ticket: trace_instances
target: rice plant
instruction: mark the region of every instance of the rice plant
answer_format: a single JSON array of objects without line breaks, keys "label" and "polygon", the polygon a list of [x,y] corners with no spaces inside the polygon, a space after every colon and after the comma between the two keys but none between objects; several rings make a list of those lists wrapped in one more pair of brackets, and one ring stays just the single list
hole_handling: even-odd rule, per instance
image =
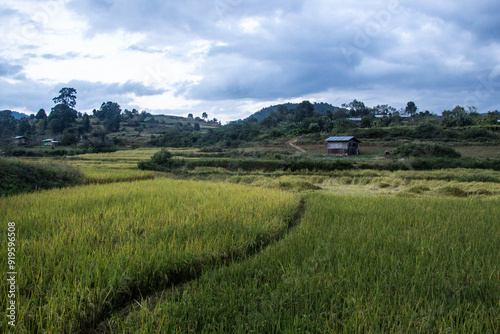
[{"label": "rice plant", "polygon": [[140,300],[141,307],[127,315],[115,316],[107,322],[113,333],[189,332],[206,333],[220,332],[229,333],[397,333],[405,332],[428,333],[496,333],[500,327],[500,199],[422,198],[335,196],[316,193],[307,195],[305,214],[299,226],[283,240],[268,248],[252,260],[213,270],[179,290],[167,290],[160,298]]},{"label": "rice plant", "polygon": [[[17,331],[67,333],[92,327],[106,315],[136,299],[169,285],[195,277],[207,269],[226,262],[233,256],[244,256],[247,249],[256,247],[286,230],[288,221],[298,206],[298,198],[293,194],[270,189],[266,190],[235,185],[161,179],[133,182],[83,186],[48,191],[0,199],[0,221],[17,223],[18,247],[16,268],[18,272]],[[7,282],[3,279],[0,284],[0,299],[3,306],[7,304]],[[8,329],[4,307],[0,312],[2,319],[0,332]],[[1,247],[0,256],[7,258],[7,247]],[[6,232],[1,233],[1,244],[6,245]]]}]

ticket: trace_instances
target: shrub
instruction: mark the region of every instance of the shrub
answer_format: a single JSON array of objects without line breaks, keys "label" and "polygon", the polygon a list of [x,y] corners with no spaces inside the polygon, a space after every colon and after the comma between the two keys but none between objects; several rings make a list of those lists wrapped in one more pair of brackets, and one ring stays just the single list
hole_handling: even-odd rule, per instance
[{"label": "shrub", "polygon": [[436,137],[440,132],[440,128],[438,124],[437,125],[435,121],[429,121],[420,124],[415,128],[414,132],[414,136],[415,138],[424,139],[431,139]]},{"label": "shrub", "polygon": [[183,160],[172,159],[172,155],[168,150],[162,149],[161,151],[157,152],[153,155],[149,161],[139,161],[137,164],[139,169],[144,170],[152,170],[163,171],[168,172],[175,168],[182,166],[184,164]]},{"label": "shrub", "polygon": [[158,152],[155,153],[151,158],[151,162],[155,164],[164,165],[169,164],[171,160],[172,156],[172,154],[167,150],[163,149]]},{"label": "shrub", "polygon": [[52,163],[31,163],[20,161],[16,159],[6,158],[0,158],[0,196],[11,195],[25,192],[29,192],[41,189],[47,189],[57,187],[61,187],[78,184],[82,182],[82,176],[80,172],[72,167],[62,164]]},{"label": "shrub", "polygon": [[464,138],[479,141],[486,141],[495,137],[493,133],[494,132],[489,131],[485,128],[477,127],[469,127],[471,128],[467,128],[464,132]]},{"label": "shrub", "polygon": [[438,144],[414,143],[408,143],[400,146],[394,150],[394,154],[400,157],[408,158],[411,157],[434,157],[453,158],[457,158],[461,157],[461,154],[453,149],[453,148]]}]

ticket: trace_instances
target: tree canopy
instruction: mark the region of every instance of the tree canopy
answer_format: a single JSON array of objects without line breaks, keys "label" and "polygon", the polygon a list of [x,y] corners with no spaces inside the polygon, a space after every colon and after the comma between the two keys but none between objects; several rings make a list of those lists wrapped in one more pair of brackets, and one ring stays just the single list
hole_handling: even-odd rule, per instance
[{"label": "tree canopy", "polygon": [[76,89],[68,87],[63,87],[65,88],[61,88],[59,92],[59,96],[53,98],[54,103],[57,104],[63,104],[71,108],[74,108],[76,104],[76,96],[77,92]]},{"label": "tree canopy", "polygon": [[93,110],[94,116],[96,116],[99,120],[104,121],[104,125],[107,131],[118,131],[120,125],[120,121],[121,109],[118,103],[109,101],[105,103],[103,102],[99,110]]}]

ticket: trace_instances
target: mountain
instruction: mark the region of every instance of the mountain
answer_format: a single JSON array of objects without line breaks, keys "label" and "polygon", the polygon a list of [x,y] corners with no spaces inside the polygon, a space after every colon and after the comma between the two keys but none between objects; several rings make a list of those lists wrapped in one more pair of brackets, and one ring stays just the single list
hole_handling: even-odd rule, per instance
[{"label": "mountain", "polygon": [[11,111],[12,115],[15,119],[20,120],[22,118],[29,118],[30,116],[26,114],[14,111]]},{"label": "mountain", "polygon": [[[254,118],[260,121],[269,115],[273,111],[277,110],[281,106],[286,106],[288,110],[292,110],[296,108],[300,103],[285,103],[283,104],[273,105],[262,109],[258,111],[251,115],[244,120],[248,120]],[[318,103],[315,102],[314,105],[315,112],[319,113],[324,115],[328,109],[332,112],[340,108],[324,102]]]}]

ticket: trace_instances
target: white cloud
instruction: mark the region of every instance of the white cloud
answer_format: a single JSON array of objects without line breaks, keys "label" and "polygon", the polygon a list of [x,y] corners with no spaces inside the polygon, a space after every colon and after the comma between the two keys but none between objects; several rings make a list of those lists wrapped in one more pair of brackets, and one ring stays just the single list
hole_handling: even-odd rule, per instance
[{"label": "white cloud", "polygon": [[253,18],[245,18],[240,21],[239,26],[242,31],[247,34],[253,34],[257,32],[261,25],[260,20],[257,18],[251,17]]},{"label": "white cloud", "polygon": [[168,110],[183,111],[187,111],[191,110],[201,103],[201,101],[192,100],[188,100],[181,96],[177,96],[172,92],[166,92],[157,95],[147,96],[140,96],[130,95],[132,101],[127,104],[140,106],[140,108],[144,108],[152,110]]},{"label": "white cloud", "polygon": [[[393,0],[360,1],[290,0],[221,0],[202,2],[193,0],[171,1],[109,0],[4,0],[0,5],[0,71],[4,76],[0,83],[5,105],[16,106],[18,110],[52,102],[48,97],[62,85],[74,83],[82,86],[79,105],[83,109],[93,109],[96,103],[113,99],[124,105],[133,104],[150,110],[195,111],[208,111],[225,120],[241,118],[263,106],[277,102],[322,99],[335,105],[357,99],[366,99],[365,103],[405,104],[412,99],[425,110],[450,108],[453,99],[474,95],[481,76],[486,77],[500,64],[500,24],[497,18],[500,3],[484,0],[474,1],[428,1],[412,2]],[[500,108],[495,98],[500,88],[495,86],[490,94],[482,94],[479,101],[484,108]],[[48,90],[43,95],[37,89]]]}]

